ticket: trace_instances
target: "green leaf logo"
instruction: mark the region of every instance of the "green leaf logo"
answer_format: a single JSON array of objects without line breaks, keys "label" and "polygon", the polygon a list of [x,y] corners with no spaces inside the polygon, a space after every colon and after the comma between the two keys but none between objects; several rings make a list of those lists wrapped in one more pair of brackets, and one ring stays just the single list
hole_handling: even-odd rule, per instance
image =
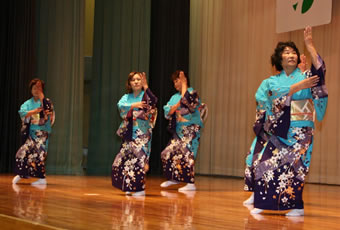
[{"label": "green leaf logo", "polygon": [[[303,14],[305,13],[312,7],[314,0],[303,0],[302,6],[301,9],[301,13]],[[297,7],[299,3],[297,1],[297,3],[293,5],[293,8],[296,12],[297,8]]]}]

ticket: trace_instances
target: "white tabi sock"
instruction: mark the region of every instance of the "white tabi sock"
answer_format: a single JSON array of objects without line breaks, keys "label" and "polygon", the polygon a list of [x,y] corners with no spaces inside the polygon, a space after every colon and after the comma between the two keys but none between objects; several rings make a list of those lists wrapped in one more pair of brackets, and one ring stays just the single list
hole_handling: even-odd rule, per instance
[{"label": "white tabi sock", "polygon": [[46,179],[45,178],[41,178],[36,181],[30,184],[33,185],[46,185],[47,183]]},{"label": "white tabi sock", "polygon": [[286,213],[286,216],[304,216],[304,209],[292,209],[290,212]]},{"label": "white tabi sock", "polygon": [[196,189],[196,188],[195,184],[191,183],[187,183],[187,185],[178,189],[178,191],[195,191]]},{"label": "white tabi sock", "polygon": [[163,182],[160,186],[164,188],[167,187],[171,186],[172,185],[178,184],[180,182],[169,180],[164,182]]},{"label": "white tabi sock", "polygon": [[263,209],[255,208],[251,210],[250,213],[253,214],[259,214],[263,212]]},{"label": "white tabi sock", "polygon": [[22,178],[18,175],[16,175],[12,180],[12,184],[14,184],[18,183],[21,179]]},{"label": "white tabi sock", "polygon": [[254,191],[249,198],[242,203],[245,205],[249,205],[254,203]]}]

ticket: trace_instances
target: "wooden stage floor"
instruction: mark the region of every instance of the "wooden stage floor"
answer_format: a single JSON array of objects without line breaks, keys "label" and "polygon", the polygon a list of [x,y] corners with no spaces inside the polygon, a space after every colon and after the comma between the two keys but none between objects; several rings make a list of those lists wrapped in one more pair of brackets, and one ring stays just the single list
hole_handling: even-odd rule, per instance
[{"label": "wooden stage floor", "polygon": [[250,194],[243,192],[243,179],[200,176],[196,177],[197,192],[182,193],[177,191],[179,186],[174,186],[169,189],[162,189],[158,186],[164,180],[160,177],[147,177],[147,185],[146,196],[140,198],[125,195],[119,190],[111,187],[111,177],[69,176],[48,176],[47,180],[49,184],[45,187],[37,188],[29,184],[33,180],[25,180],[15,186],[11,185],[12,175],[0,175],[0,229],[26,229],[36,229],[40,230],[51,229],[74,229],[78,230],[87,229],[171,229],[175,230],[190,229],[258,229],[264,230],[277,229],[340,229],[340,186],[307,184],[304,191],[305,209],[305,216],[288,218],[282,214],[275,214],[267,213],[255,216],[250,215],[248,208],[241,204]]}]

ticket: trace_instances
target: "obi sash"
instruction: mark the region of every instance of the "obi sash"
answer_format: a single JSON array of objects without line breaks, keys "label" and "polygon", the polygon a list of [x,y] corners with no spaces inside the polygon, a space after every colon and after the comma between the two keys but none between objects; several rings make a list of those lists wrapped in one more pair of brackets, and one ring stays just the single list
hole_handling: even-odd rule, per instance
[{"label": "obi sash", "polygon": [[315,119],[315,112],[314,105],[312,99],[306,99],[304,100],[292,100],[291,103],[291,121],[314,121]]}]

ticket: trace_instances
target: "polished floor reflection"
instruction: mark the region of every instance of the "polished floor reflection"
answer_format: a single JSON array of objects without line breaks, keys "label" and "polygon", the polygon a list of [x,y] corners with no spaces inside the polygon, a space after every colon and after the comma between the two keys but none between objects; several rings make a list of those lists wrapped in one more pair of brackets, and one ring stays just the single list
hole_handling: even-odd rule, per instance
[{"label": "polished floor reflection", "polygon": [[147,177],[147,184],[146,197],[139,197],[129,196],[112,187],[110,177],[60,176],[47,176],[48,185],[30,186],[31,180],[22,180],[19,184],[12,186],[11,181],[13,175],[0,175],[0,229],[126,229],[237,229],[340,229],[340,186],[334,186],[307,184],[304,191],[305,205],[305,216],[288,218],[282,213],[266,213],[259,215],[249,215],[250,206],[246,207],[241,204],[249,194],[242,191],[243,185],[243,179],[197,176],[197,191],[178,192],[179,184],[167,189],[161,189],[159,186],[163,179],[159,177]]}]

